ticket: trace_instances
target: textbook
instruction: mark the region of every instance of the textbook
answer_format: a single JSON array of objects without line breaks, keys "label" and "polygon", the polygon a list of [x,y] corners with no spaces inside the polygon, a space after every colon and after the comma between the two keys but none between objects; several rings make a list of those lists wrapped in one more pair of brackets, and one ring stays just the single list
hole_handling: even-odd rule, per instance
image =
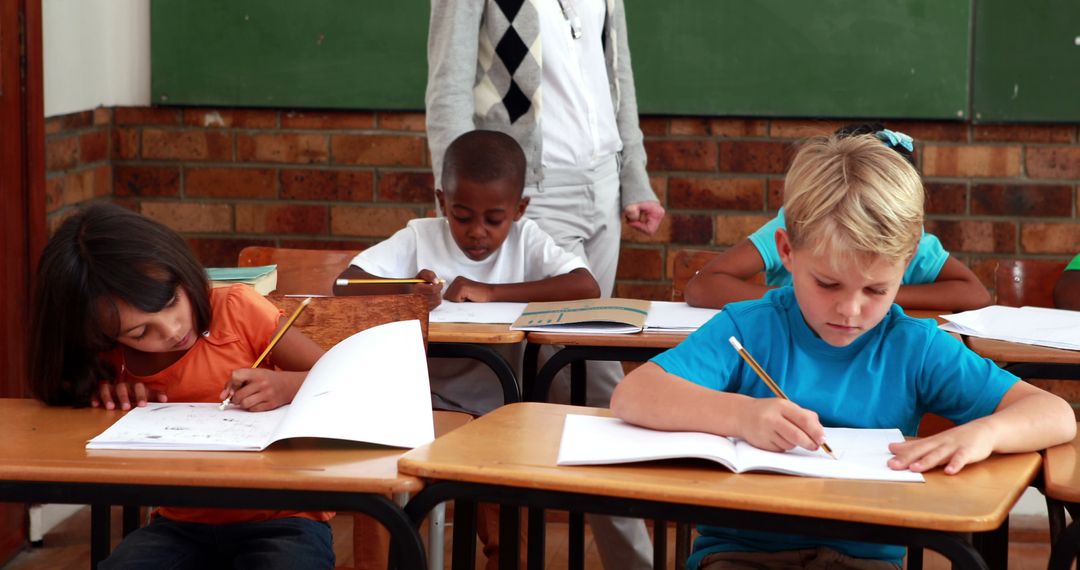
[{"label": "textbook", "polygon": [[511,326],[511,330],[568,333],[634,333],[643,331],[650,308],[650,301],[645,300],[618,298],[595,298],[582,300],[529,303]]},{"label": "textbook", "polygon": [[252,286],[259,294],[266,295],[277,288],[277,265],[268,265],[266,266],[209,268],[205,269],[213,287],[220,287],[227,286],[237,283],[244,283]]},{"label": "textbook", "polygon": [[241,451],[259,451],[280,440],[299,437],[328,438],[411,448],[433,441],[434,433],[426,357],[419,321],[411,320],[388,323],[359,332],[341,342],[325,353],[312,368],[291,404],[266,412],[249,412],[234,406],[222,411],[217,403],[152,403],[133,409],[86,445],[87,449]]},{"label": "textbook", "polygon": [[902,434],[898,429],[825,428],[826,440],[838,458],[832,459],[822,451],[810,451],[797,448],[787,452],[772,452],[759,449],[742,440],[697,432],[665,432],[634,426],[616,418],[570,414],[566,417],[557,461],[557,465],[601,465],[681,458],[697,458],[715,461],[737,473],[752,471],[764,471],[803,476],[842,479],[923,482],[923,475],[906,470],[900,471],[889,468],[886,463],[892,456],[888,449],[890,443],[904,441]]},{"label": "textbook", "polygon": [[1080,350],[1080,312],[1067,310],[1036,307],[1011,307],[995,305],[979,309],[953,314],[940,315],[948,322],[939,325],[940,329],[965,335],[1070,350]]}]

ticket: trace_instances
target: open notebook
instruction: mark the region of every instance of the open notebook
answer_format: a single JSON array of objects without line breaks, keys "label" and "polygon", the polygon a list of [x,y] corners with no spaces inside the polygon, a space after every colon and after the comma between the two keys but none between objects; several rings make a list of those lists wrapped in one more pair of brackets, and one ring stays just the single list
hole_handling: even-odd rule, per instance
[{"label": "open notebook", "polygon": [[940,315],[949,322],[939,325],[941,329],[966,335],[1071,350],[1080,350],[1080,312],[1074,311],[1036,307],[1011,307],[995,305],[980,309],[953,314]]},{"label": "open notebook", "polygon": [[685,303],[619,298],[597,298],[583,300],[528,303],[510,328],[516,330],[561,333],[604,333],[671,332],[691,332],[703,325],[720,310],[690,307]]},{"label": "open notebook", "polygon": [[312,437],[359,441],[401,447],[416,447],[434,439],[429,383],[421,328],[417,320],[388,323],[362,331],[344,340],[322,356],[311,370],[291,404],[271,411],[254,413],[233,407],[223,411],[217,403],[156,403],[133,409],[102,433],[87,443],[87,449],[179,450],[224,450],[259,451],[279,440],[300,437]]},{"label": "open notebook", "polygon": [[922,474],[890,469],[886,463],[892,455],[888,450],[888,443],[904,441],[899,429],[870,429],[826,428],[826,440],[837,456],[834,460],[821,451],[814,452],[798,449],[783,453],[760,450],[743,441],[700,432],[665,432],[634,426],[616,418],[570,414],[566,417],[557,461],[557,465],[598,465],[680,458],[699,458],[715,461],[736,472],[763,471],[826,478],[917,482],[925,481]]}]

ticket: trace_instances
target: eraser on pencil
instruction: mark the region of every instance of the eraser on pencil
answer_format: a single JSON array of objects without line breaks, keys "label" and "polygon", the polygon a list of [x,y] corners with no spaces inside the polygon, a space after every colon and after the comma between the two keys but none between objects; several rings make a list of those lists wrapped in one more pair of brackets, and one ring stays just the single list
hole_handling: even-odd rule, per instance
[{"label": "eraser on pencil", "polygon": [[738,351],[744,350],[740,342],[733,336],[732,335],[729,339],[730,344]]},{"label": "eraser on pencil", "polygon": [[346,286],[350,283],[348,283],[349,279],[338,279],[334,282],[336,286]]}]

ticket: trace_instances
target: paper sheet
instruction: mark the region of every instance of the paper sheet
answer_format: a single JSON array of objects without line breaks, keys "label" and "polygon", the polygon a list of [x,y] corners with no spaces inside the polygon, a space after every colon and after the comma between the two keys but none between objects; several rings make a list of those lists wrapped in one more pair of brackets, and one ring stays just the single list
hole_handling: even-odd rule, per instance
[{"label": "paper sheet", "polygon": [[1035,307],[1009,307],[996,305],[976,310],[953,314],[942,315],[948,322],[938,325],[944,330],[966,335],[1070,350],[1080,350],[1080,311],[1073,311]]}]

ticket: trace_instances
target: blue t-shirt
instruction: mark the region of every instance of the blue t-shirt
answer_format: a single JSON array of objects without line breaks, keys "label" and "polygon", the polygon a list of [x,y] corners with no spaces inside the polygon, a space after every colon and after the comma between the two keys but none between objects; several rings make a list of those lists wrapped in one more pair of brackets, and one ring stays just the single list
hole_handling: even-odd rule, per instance
[{"label": "blue t-shirt", "polygon": [[[944,250],[937,236],[923,232],[916,252],[906,269],[902,279],[902,285],[933,283],[950,254]],[[782,263],[777,250],[774,236],[777,229],[785,227],[782,207],[776,217],[751,234],[749,238],[763,259],[766,276],[766,284],[770,286],[781,286],[790,285],[792,281],[791,276]]]},{"label": "blue t-shirt", "polygon": [[[679,345],[651,359],[669,373],[708,388],[763,398],[774,397],[768,388],[727,342],[734,335],[797,405],[817,412],[823,425],[831,427],[898,428],[907,436],[915,435],[922,415],[930,411],[961,424],[991,414],[1018,378],[966,348],[961,342],[939,328],[932,319],[911,319],[895,303],[881,322],[845,347],[833,347],[817,337],[804,320],[791,286],[770,290],[762,299],[733,303]],[[687,568],[696,569],[704,555],[721,551],[780,551],[827,546],[854,557],[902,561],[904,547],[706,526],[702,526]]]}]

